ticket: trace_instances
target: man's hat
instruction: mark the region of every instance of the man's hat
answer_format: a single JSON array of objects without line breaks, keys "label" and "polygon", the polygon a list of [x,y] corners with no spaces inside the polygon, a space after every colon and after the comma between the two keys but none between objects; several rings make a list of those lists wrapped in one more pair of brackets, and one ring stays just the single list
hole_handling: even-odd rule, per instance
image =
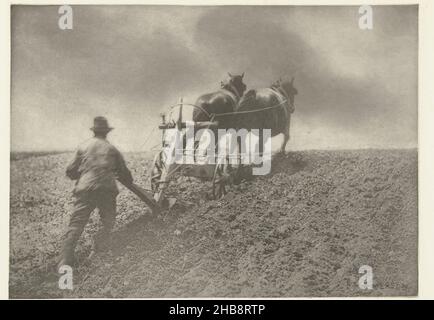
[{"label": "man's hat", "polygon": [[108,132],[114,129],[108,125],[108,122],[106,118],[101,116],[98,116],[94,118],[94,126],[91,128],[90,129],[95,132]]}]

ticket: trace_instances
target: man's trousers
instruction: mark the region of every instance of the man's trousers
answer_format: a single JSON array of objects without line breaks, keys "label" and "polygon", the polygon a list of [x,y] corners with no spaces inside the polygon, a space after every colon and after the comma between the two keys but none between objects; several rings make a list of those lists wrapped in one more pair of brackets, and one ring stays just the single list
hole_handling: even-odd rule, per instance
[{"label": "man's trousers", "polygon": [[98,209],[100,218],[103,226],[96,235],[94,241],[95,250],[103,250],[109,246],[110,234],[115,222],[116,214],[116,198],[117,194],[111,191],[103,190],[97,190],[84,194],[76,195],[76,199],[74,203],[73,212],[71,216],[67,232],[66,232],[62,250],[62,258],[71,264],[74,259],[74,252],[78,241],[85,227],[89,220],[90,216],[94,209]]}]

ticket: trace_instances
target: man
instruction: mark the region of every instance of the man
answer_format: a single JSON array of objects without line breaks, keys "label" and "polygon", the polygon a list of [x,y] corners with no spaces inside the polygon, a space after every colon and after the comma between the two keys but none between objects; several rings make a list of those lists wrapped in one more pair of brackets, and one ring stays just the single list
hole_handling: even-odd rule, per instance
[{"label": "man", "polygon": [[103,117],[96,117],[94,120],[94,125],[91,129],[94,133],[94,137],[79,146],[74,158],[70,165],[67,167],[66,174],[69,178],[76,181],[73,193],[75,199],[73,211],[65,237],[58,267],[65,265],[73,266],[75,262],[74,253],[77,242],[81,235],[89,219],[90,215],[96,207],[99,211],[100,218],[104,227],[97,234],[94,240],[94,250],[99,251],[107,248],[111,231],[115,223],[116,211],[116,199],[118,191],[115,179],[118,179],[128,184],[132,184],[133,180],[131,175],[120,152],[106,140],[107,135],[113,128],[109,127],[107,119]]}]

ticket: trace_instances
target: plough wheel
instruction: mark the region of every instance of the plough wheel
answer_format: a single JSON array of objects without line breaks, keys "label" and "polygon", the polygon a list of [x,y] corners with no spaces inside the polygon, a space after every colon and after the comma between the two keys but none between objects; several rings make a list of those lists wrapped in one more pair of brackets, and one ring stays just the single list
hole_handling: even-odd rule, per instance
[{"label": "plough wheel", "polygon": [[219,162],[215,168],[214,174],[212,182],[212,191],[213,199],[220,199],[226,194],[228,189],[233,182],[234,175],[237,171],[228,163],[221,163]]},{"label": "plough wheel", "polygon": [[163,153],[161,150],[156,156],[155,156],[151,173],[151,189],[154,194],[154,198],[158,203],[161,200],[164,189],[165,183],[161,183],[166,179],[166,168],[162,159]]}]

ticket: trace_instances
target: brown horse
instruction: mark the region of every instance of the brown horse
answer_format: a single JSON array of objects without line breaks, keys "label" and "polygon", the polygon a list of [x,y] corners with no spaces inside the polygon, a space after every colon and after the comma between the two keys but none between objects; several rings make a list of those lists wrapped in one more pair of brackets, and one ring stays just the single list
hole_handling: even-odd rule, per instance
[{"label": "brown horse", "polygon": [[[242,97],[236,109],[237,114],[236,117],[237,128],[254,129],[271,129],[271,136],[273,137],[281,133],[285,136],[280,151],[284,154],[286,145],[290,137],[289,131],[290,129],[290,118],[295,109],[294,102],[294,96],[298,93],[294,85],[294,77],[289,81],[280,79],[269,88],[265,88],[250,90]],[[262,110],[263,111],[249,112],[256,110]]]},{"label": "brown horse", "polygon": [[[198,108],[193,111],[193,121],[197,122],[200,121],[209,121],[209,115],[234,112],[236,107],[246,88],[246,86],[243,82],[244,73],[241,75],[232,75],[228,72],[229,78],[227,82],[221,82],[221,90],[203,95],[198,98],[195,104]],[[220,123],[219,127],[226,127],[224,123]]]}]

